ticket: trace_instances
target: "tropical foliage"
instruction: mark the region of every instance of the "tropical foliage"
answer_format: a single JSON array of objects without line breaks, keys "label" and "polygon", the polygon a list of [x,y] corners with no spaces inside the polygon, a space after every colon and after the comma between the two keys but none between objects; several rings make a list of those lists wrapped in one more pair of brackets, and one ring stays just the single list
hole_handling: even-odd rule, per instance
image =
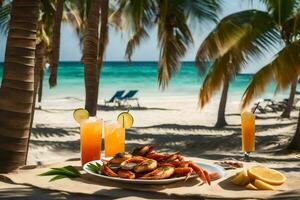
[{"label": "tropical foliage", "polygon": [[[256,10],[247,10],[232,14],[222,19],[215,28],[202,43],[196,55],[196,63],[202,75],[207,71],[207,73],[199,93],[199,106],[202,108],[210,101],[215,92],[219,90],[223,86],[223,90],[228,90],[228,81],[232,80],[249,62],[254,60],[263,55],[275,46],[280,40],[279,33],[276,29],[276,24],[268,13]],[[224,97],[225,93],[223,91],[222,96],[224,100],[222,104],[220,104],[219,110],[224,110],[219,113],[217,125],[215,126],[222,127],[226,124],[225,119],[225,108],[226,101]],[[209,62],[213,62],[211,67],[206,70]]]},{"label": "tropical foliage", "polygon": [[177,72],[180,66],[180,61],[186,53],[188,48],[193,44],[193,38],[191,32],[191,25],[200,24],[204,22],[217,22],[217,14],[220,8],[220,1],[216,0],[176,0],[172,1],[164,0],[118,0],[118,8],[113,16],[115,21],[119,22],[120,26],[119,27],[124,29],[132,35],[127,45],[126,52],[126,57],[130,60],[134,50],[143,40],[148,38],[148,33],[155,27],[157,27],[158,46],[160,50],[158,67],[159,71],[158,76],[159,85],[163,88],[167,86],[173,74]]}]

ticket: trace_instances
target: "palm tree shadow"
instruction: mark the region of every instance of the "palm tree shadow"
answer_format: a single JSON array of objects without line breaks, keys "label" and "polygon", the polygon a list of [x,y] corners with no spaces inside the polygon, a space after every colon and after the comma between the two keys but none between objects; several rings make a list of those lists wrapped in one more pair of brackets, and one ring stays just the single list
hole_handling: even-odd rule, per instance
[{"label": "palm tree shadow", "polygon": [[45,124],[36,124],[36,126],[32,128],[32,136],[37,137],[35,138],[44,137],[62,137],[79,134],[79,129],[77,128],[71,127],[61,128],[55,127]]}]

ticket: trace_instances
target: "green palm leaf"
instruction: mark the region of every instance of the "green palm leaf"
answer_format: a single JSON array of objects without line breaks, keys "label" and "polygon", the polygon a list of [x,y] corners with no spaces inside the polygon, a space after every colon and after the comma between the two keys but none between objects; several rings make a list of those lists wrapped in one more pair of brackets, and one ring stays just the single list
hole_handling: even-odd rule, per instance
[{"label": "green palm leaf", "polygon": [[149,30],[154,24],[154,19],[156,16],[156,2],[153,0],[119,0],[117,2],[119,8],[112,15],[112,21],[114,21],[118,28],[123,28],[128,31],[131,36],[127,44],[125,55],[128,60],[130,61],[134,50],[142,41],[148,38],[147,30]]},{"label": "green palm leaf", "polygon": [[[225,79],[232,80],[236,75],[239,72],[246,66],[248,62],[256,59],[261,56],[266,52],[270,50],[270,46],[275,46],[280,41],[279,32],[275,30],[275,25],[268,14],[260,11],[251,10],[249,11],[244,11],[237,14],[233,14],[233,21],[230,20],[230,16],[220,22],[226,24],[231,24],[227,27],[232,27],[233,24],[240,30],[241,36],[236,41],[232,40],[230,42],[230,37],[235,37],[235,35],[227,35],[228,39],[221,38],[223,42],[218,41],[217,49],[208,49],[207,45],[211,43],[217,43],[212,39],[215,38],[215,34],[219,34],[221,36],[227,33],[219,32],[227,29],[217,29],[209,35],[207,40],[205,40],[199,51],[200,53],[198,60],[201,65],[198,67],[202,70],[205,62],[204,57],[214,61],[200,89],[199,98],[199,106],[202,108],[209,102],[211,98],[222,86]],[[233,22],[238,22],[240,23],[231,23]],[[241,17],[238,16],[240,13]]]},{"label": "green palm leaf", "polygon": [[[228,16],[221,20],[217,26],[207,37],[203,42],[200,47],[197,53],[196,58],[196,64],[202,74],[205,70],[205,63],[208,61],[212,61],[224,55],[228,51],[235,46],[240,45],[239,41],[242,40],[242,43],[246,44],[247,42],[251,42],[256,38],[255,45],[256,46],[266,50],[268,49],[268,45],[274,45],[274,41],[278,41],[279,33],[275,29],[275,24],[271,17],[266,12],[254,10],[246,10]],[[244,50],[239,47],[242,51]]]},{"label": "green palm leaf", "polygon": [[38,175],[43,176],[55,176],[49,181],[52,181],[64,178],[73,178],[80,177],[81,175],[79,171],[75,168],[72,166],[64,166],[66,167],[58,168],[50,168],[52,169],[46,172]]},{"label": "green palm leaf", "polygon": [[164,89],[168,84],[172,74],[177,72],[179,68],[180,64],[180,60],[185,54],[189,45],[193,43],[193,39],[191,33],[187,24],[187,19],[181,7],[173,1],[162,1],[159,5],[160,14],[158,20],[158,45],[160,48],[159,71],[158,77],[159,85]]},{"label": "green palm leaf", "polygon": [[1,7],[0,8],[0,33],[5,34],[8,32],[8,26],[10,18],[11,4],[12,3],[7,3],[9,4],[6,4]]},{"label": "green palm leaf", "polygon": [[266,85],[274,80],[277,82],[277,86],[276,91],[281,90],[287,87],[294,76],[299,73],[300,67],[300,41],[298,41],[288,45],[279,52],[273,61],[269,64],[265,66],[254,75],[252,79],[243,96],[243,100],[242,107],[246,107],[251,101],[255,97],[261,95],[265,90]]},{"label": "green palm leaf", "polygon": [[280,25],[281,25],[292,16],[295,11],[299,8],[300,2],[299,0],[261,0],[263,3],[267,5],[267,8],[269,12],[275,21]]}]

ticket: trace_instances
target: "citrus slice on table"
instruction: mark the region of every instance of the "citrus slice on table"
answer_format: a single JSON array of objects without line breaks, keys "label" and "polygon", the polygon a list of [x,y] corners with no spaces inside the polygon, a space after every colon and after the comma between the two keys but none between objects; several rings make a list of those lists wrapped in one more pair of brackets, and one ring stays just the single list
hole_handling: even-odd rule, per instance
[{"label": "citrus slice on table", "polygon": [[286,179],[286,178],[283,174],[278,171],[261,166],[253,166],[255,167],[251,167],[248,171],[248,175],[252,178],[260,180],[266,183],[268,183],[272,185],[280,185],[284,183]]},{"label": "citrus slice on table", "polygon": [[86,110],[82,108],[77,108],[79,109],[75,109],[73,113],[73,116],[76,122],[77,121],[79,123],[80,123],[85,120],[89,118],[89,112]]},{"label": "citrus slice on table", "polygon": [[121,124],[122,127],[128,129],[126,128],[131,128],[133,124],[134,120],[133,116],[128,112],[123,112],[119,114],[117,118],[118,123]]}]

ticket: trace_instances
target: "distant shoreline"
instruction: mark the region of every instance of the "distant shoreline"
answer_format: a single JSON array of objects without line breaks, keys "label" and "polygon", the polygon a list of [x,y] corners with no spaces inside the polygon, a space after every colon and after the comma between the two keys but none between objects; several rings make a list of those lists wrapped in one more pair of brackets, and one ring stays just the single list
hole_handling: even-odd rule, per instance
[{"label": "distant shoreline", "polygon": [[[154,65],[158,64],[158,61],[133,61],[129,63],[130,62],[124,61],[105,61],[104,64],[120,64],[124,65],[125,64],[129,66],[137,64],[146,64],[144,63],[152,64],[156,64]],[[69,64],[74,63],[80,63],[80,61],[60,61],[60,63],[64,64],[69,63]],[[183,61],[180,63],[185,64],[193,64],[196,62],[192,61]],[[245,75],[250,76],[248,75],[253,75],[256,73],[238,73],[238,75]],[[3,65],[4,62],[0,62],[0,65]],[[140,66],[143,67],[149,67],[147,66]]]}]

